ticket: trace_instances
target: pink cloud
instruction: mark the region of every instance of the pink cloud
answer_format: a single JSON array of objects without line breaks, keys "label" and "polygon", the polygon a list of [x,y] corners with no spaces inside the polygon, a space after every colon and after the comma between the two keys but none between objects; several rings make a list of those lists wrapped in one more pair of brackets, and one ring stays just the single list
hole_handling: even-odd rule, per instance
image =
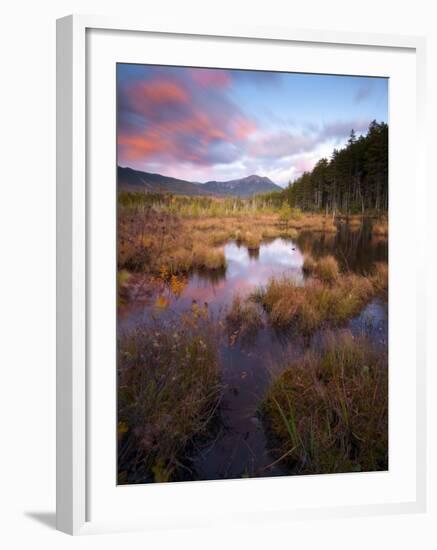
[{"label": "pink cloud", "polygon": [[253,122],[246,118],[241,116],[237,116],[232,122],[233,128],[233,133],[234,137],[238,140],[244,140],[248,138],[252,134],[256,131],[256,126]]},{"label": "pink cloud", "polygon": [[312,158],[305,157],[301,157],[294,161],[294,167],[297,172],[304,172],[312,170],[315,164],[315,160]]},{"label": "pink cloud", "polygon": [[[235,144],[245,141],[256,129],[255,124],[224,96],[213,92],[199,93],[199,86],[193,88],[190,79],[160,78],[131,83],[120,91],[119,107],[125,114],[118,130],[118,148],[120,162],[140,161],[149,162],[169,161],[188,162],[203,165],[232,161],[236,153]],[[203,82],[224,84],[230,76],[220,71],[213,71]],[[198,75],[201,71],[193,69],[193,74]]]},{"label": "pink cloud", "polygon": [[139,111],[143,111],[148,104],[162,105],[178,103],[182,103],[186,104],[189,101],[190,97],[186,89],[177,83],[173,81],[162,79],[158,79],[150,82],[140,83],[135,83],[128,92],[131,102]]},{"label": "pink cloud", "polygon": [[160,136],[153,132],[149,132],[144,135],[137,135],[119,134],[118,139],[119,153],[127,160],[135,160],[146,157],[165,150],[168,145],[168,143],[164,140]]},{"label": "pink cloud", "polygon": [[231,77],[228,71],[223,70],[203,69],[190,69],[190,75],[192,79],[195,83],[204,87],[216,87],[221,88],[228,87],[231,83]]}]

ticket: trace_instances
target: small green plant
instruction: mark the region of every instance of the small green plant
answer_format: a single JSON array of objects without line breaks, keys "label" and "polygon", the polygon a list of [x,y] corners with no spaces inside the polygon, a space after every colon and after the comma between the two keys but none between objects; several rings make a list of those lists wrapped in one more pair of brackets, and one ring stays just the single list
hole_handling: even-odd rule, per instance
[{"label": "small green plant", "polygon": [[302,211],[300,208],[296,207],[295,207],[291,209],[291,218],[293,218],[295,220],[299,220],[302,216]]},{"label": "small green plant", "polygon": [[289,203],[284,203],[281,207],[279,211],[279,218],[281,222],[283,222],[287,223],[291,218],[293,214],[293,212],[291,208],[288,204]]}]

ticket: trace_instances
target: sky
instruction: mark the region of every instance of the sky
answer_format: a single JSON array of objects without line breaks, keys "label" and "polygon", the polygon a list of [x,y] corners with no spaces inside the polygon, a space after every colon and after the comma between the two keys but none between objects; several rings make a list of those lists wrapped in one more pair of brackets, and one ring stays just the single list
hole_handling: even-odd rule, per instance
[{"label": "sky", "polygon": [[269,177],[276,184],[284,186],[312,168],[321,157],[330,158],[332,151],[345,145],[352,129],[359,135],[365,134],[371,121],[388,122],[388,80],[383,78],[219,69],[122,64],[117,64],[117,121],[118,164],[139,170],[157,173],[195,182],[224,181],[256,174]]}]

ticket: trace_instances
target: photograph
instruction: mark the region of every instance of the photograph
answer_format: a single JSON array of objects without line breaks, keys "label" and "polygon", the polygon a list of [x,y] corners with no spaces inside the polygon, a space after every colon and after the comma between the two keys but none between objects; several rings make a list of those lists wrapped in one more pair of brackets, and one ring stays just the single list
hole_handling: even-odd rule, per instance
[{"label": "photograph", "polygon": [[384,77],[299,73],[247,69],[116,63],[117,220],[116,283],[117,298],[117,434],[117,485],[389,471],[388,334],[389,212],[389,79]]}]

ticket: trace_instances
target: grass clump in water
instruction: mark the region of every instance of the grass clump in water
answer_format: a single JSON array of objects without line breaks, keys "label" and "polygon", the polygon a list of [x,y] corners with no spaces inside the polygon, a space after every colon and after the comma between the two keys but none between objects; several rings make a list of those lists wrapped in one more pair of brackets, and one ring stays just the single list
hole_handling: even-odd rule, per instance
[{"label": "grass clump in water", "polygon": [[190,270],[192,266],[192,262],[193,256],[192,251],[188,250],[184,248],[180,248],[173,251],[165,256],[161,256],[161,260],[162,264],[160,271],[164,268],[167,270],[169,275],[183,274],[187,274]]},{"label": "grass clump in water", "polygon": [[208,436],[222,395],[223,388],[220,381],[219,370],[217,329],[206,309],[193,306],[192,310],[181,316],[179,320],[165,323],[156,321],[153,325],[136,329],[133,333],[120,337],[118,351],[118,443],[119,447],[118,478],[119,483],[129,483],[160,482],[180,479],[189,474],[189,468],[185,460],[195,441]]},{"label": "grass clump in water", "polygon": [[233,300],[232,305],[226,316],[226,326],[231,346],[238,339],[244,341],[251,340],[264,325],[259,307],[253,301],[248,299],[244,300],[238,295]]},{"label": "grass clump in water", "polygon": [[262,407],[278,455],[290,464],[296,474],[306,474],[384,470],[388,469],[388,368],[386,355],[374,351],[369,341],[364,338],[354,338],[348,331],[338,335],[328,334],[320,352],[309,351],[299,360],[294,362],[271,386]]},{"label": "grass clump in water", "polygon": [[343,323],[358,313],[376,292],[374,286],[369,278],[352,274],[339,275],[334,284],[316,279],[310,280],[303,286],[296,283],[294,279],[287,277],[283,277],[279,279],[272,278],[265,288],[258,289],[251,297],[263,305],[273,326],[277,328],[295,327],[299,331],[308,334],[324,326],[335,325]]},{"label": "grass clump in water", "polygon": [[304,256],[304,260],[302,268],[303,272],[307,275],[309,275],[313,273],[317,262],[316,261],[311,254],[305,254]]},{"label": "grass clump in water", "polygon": [[377,262],[371,276],[371,280],[376,293],[386,298],[387,298],[388,288],[388,264],[381,262]]},{"label": "grass clump in water", "polygon": [[338,279],[339,275],[339,267],[338,263],[335,258],[331,255],[327,255],[320,258],[316,263],[314,267],[314,275],[320,280],[328,283],[332,283]]},{"label": "grass clump in water", "polygon": [[316,260],[309,254],[305,254],[304,261],[302,268],[304,273],[308,275],[312,275],[322,281],[328,283],[332,283],[337,280],[340,274],[339,266],[337,260],[331,255],[324,256]]},{"label": "grass clump in water", "polygon": [[200,243],[195,245],[193,249],[193,267],[198,269],[217,270],[221,270],[226,268],[227,264],[225,256],[223,249],[210,248],[206,245]]},{"label": "grass clump in water", "polygon": [[220,230],[216,230],[211,232],[207,236],[206,241],[208,245],[213,246],[223,245],[225,243],[231,238],[233,237],[233,233],[232,231]]},{"label": "grass clump in water", "polygon": [[303,213],[297,217],[293,217],[288,221],[288,225],[293,228],[297,230],[305,229],[318,232],[333,233],[337,233],[337,227],[334,222],[332,218],[321,214],[313,214]]},{"label": "grass clump in water", "polygon": [[252,232],[250,231],[246,231],[243,236],[242,239],[243,244],[250,250],[255,250],[259,249],[261,242],[262,239],[261,234]]}]

